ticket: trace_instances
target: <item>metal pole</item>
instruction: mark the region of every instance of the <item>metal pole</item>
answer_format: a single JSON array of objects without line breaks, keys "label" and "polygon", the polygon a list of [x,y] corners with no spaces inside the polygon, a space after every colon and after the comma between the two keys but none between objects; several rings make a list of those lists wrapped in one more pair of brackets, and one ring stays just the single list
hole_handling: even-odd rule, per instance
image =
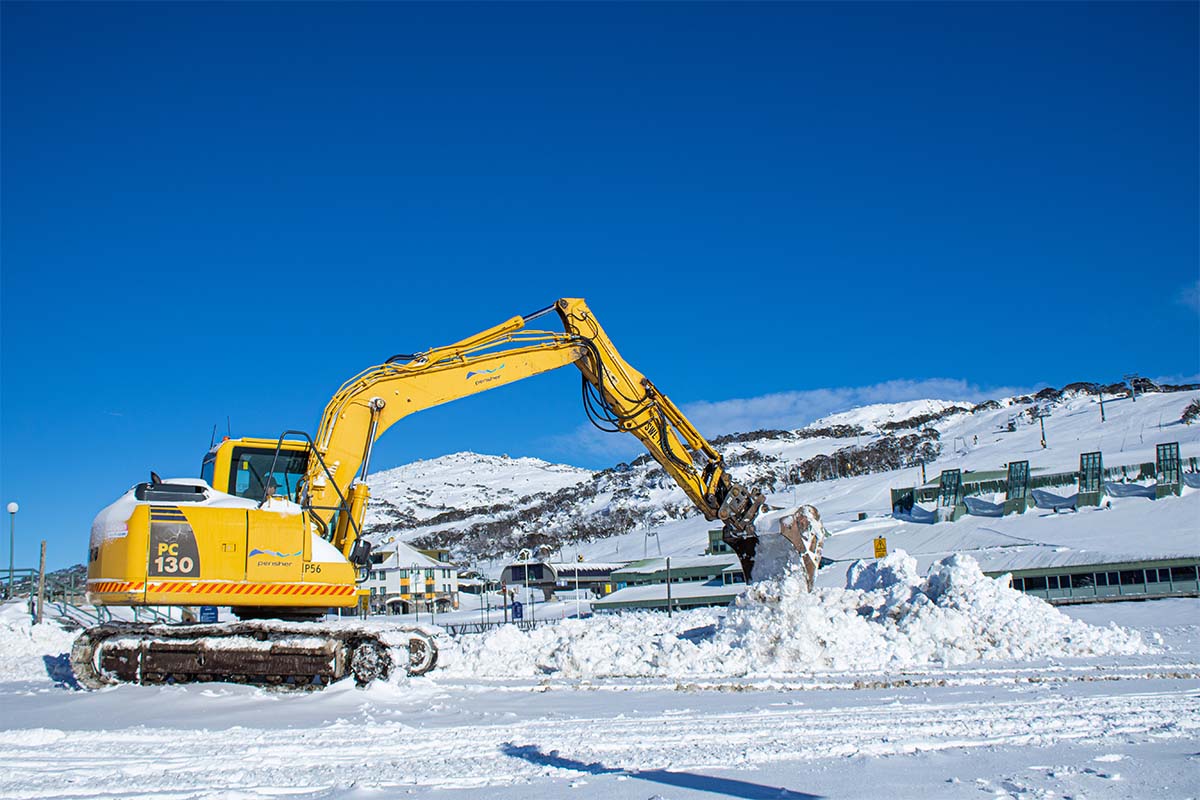
[{"label": "metal pole", "polygon": [[670,618],[672,614],[671,572],[670,558],[669,555],[666,559],[666,577],[667,581],[666,586],[666,593],[668,617]]},{"label": "metal pole", "polygon": [[581,603],[579,591],[579,562],[577,557],[575,568],[575,587],[577,611],[577,618],[581,618]]},{"label": "metal pole", "polygon": [[7,504],[7,509],[10,514],[10,552],[9,569],[8,592],[8,599],[10,599],[15,595],[14,582],[14,557],[15,535],[15,515],[19,509],[19,505],[15,502],[11,502]]},{"label": "metal pole", "polygon": [[43,622],[44,610],[45,568],[45,561],[46,543],[43,539],[41,542],[41,549],[37,595],[37,601],[36,624],[40,624]]}]

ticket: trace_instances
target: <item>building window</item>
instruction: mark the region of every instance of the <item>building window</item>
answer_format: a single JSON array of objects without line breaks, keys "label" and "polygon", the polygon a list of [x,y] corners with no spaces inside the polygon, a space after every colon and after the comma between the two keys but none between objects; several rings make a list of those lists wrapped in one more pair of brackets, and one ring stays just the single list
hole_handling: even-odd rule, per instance
[{"label": "building window", "polygon": [[1146,582],[1143,570],[1129,570],[1120,572],[1120,585],[1142,585]]},{"label": "building window", "polygon": [[1082,589],[1093,588],[1095,585],[1095,576],[1091,573],[1085,573],[1083,574],[1076,574],[1071,576],[1070,581],[1071,588],[1076,589]]},{"label": "building window", "polygon": [[1186,566],[1174,567],[1170,569],[1170,577],[1173,582],[1195,581],[1197,579],[1196,574],[1196,567]]}]

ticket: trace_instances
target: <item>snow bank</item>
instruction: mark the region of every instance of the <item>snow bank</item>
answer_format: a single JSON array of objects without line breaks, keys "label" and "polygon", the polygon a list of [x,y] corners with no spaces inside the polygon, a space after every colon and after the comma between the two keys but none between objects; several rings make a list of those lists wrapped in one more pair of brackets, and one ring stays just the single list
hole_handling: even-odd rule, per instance
[{"label": "snow bank", "polygon": [[17,601],[0,605],[0,682],[39,680],[49,680],[52,670],[56,675],[60,672],[70,651],[74,636],[54,623],[46,622],[40,625],[33,625],[25,602]]},{"label": "snow bank", "polygon": [[982,660],[1024,660],[1152,653],[1139,634],[1114,627],[1100,628],[1071,619],[1043,601],[1011,589],[1006,579],[990,580],[971,557],[957,554],[934,564],[923,578],[917,572],[915,559],[898,550],[881,561],[855,562],[847,572],[847,588],[805,592],[803,576],[794,570],[780,579],[753,584],[722,620],[713,609],[684,612],[671,619],[658,612],[631,613],[565,622],[524,632],[508,626],[486,635],[462,637],[454,648],[443,648],[445,670],[451,674],[501,677],[555,674],[567,677],[639,676],[718,677],[803,673],[884,671],[927,665],[959,665]]}]

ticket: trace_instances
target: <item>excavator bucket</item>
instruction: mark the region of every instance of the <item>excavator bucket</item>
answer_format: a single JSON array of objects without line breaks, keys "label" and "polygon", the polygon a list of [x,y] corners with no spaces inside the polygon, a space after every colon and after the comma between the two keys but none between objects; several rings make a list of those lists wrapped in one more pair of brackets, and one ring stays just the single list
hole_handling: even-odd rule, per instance
[{"label": "excavator bucket", "polygon": [[794,509],[764,513],[755,522],[755,532],[747,535],[726,531],[724,539],[732,547],[742,563],[743,572],[751,582],[779,578],[792,568],[798,568],[804,576],[808,590],[812,591],[820,564],[823,545],[827,535],[816,507],[804,505]]}]

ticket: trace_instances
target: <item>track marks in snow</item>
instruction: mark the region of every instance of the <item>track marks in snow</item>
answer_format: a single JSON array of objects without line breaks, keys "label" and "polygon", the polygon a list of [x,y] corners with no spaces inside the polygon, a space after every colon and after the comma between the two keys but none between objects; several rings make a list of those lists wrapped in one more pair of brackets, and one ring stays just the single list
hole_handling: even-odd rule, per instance
[{"label": "track marks in snow", "polygon": [[[637,775],[638,771],[748,769],[780,762],[895,755],[974,747],[1042,747],[1066,742],[1147,741],[1200,736],[1200,692],[1182,691],[1076,697],[1056,696],[1007,701],[909,703],[905,705],[771,708],[712,714],[691,709],[646,716],[541,718],[507,724],[432,726],[339,722],[310,730],[264,730],[242,727],[213,731],[137,727],[114,731],[4,731],[0,741],[0,796],[60,800],[81,797],[233,797],[253,799],[293,795],[315,797],[339,793],[350,787],[383,789],[477,787],[521,784],[548,779],[576,780],[591,775]],[[1122,764],[1098,761],[1078,769],[1090,779],[1113,778]],[[990,789],[1025,794],[1029,775],[997,778]],[[1050,778],[1067,767],[1041,767]]]}]

